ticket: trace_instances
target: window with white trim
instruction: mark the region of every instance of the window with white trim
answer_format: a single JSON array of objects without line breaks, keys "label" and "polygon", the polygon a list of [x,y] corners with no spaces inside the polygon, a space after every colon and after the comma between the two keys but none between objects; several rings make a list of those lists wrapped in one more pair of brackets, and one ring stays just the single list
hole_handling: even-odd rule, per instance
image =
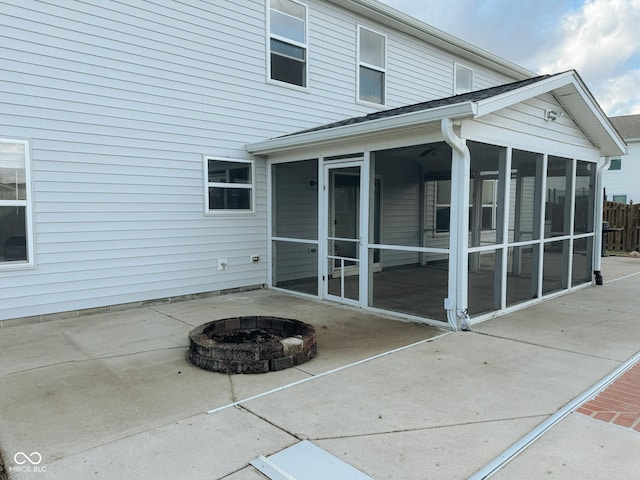
[{"label": "window with white trim", "polygon": [[366,102],[385,105],[386,73],[386,37],[367,28],[359,26],[358,31],[358,100]]},{"label": "window with white trim", "polygon": [[205,157],[206,179],[206,209],[207,213],[224,212],[254,212],[255,191],[253,162],[249,160],[231,160],[227,158]]},{"label": "window with white trim", "polygon": [[608,170],[612,170],[613,171],[617,170],[621,170],[622,166],[622,159],[620,158],[613,158],[615,159],[611,159],[610,164]]},{"label": "window with white trim", "polygon": [[473,91],[473,84],[474,72],[472,69],[460,64],[456,63],[455,65],[454,82],[454,94],[457,95]]},{"label": "window with white trim", "polygon": [[621,203],[626,204],[627,202],[627,195],[613,195],[612,197],[612,201],[617,203]]},{"label": "window with white trim", "polygon": [[31,255],[32,235],[30,230],[31,205],[30,207],[31,195],[29,181],[29,146],[27,141],[0,139],[0,267],[7,265],[34,264]]},{"label": "window with white trim", "polygon": [[[436,196],[435,207],[435,233],[450,232],[451,191],[451,180],[435,180],[435,187]],[[495,230],[497,223],[497,197],[498,179],[484,179],[481,184],[482,192],[482,201],[480,227],[481,231]],[[469,227],[471,230],[472,224],[472,215],[473,204],[470,197],[469,209],[470,213],[469,218]],[[473,193],[473,181],[470,181],[469,187],[469,191]]]},{"label": "window with white trim", "polygon": [[270,44],[269,77],[272,80],[302,87],[307,87],[307,6],[296,1],[290,0],[269,0],[269,40]]}]

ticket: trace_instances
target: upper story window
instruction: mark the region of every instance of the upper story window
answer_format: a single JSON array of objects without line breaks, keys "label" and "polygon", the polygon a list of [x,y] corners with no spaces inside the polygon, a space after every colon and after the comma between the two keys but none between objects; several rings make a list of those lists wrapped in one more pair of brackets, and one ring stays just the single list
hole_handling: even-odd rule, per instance
[{"label": "upper story window", "polygon": [[473,82],[474,72],[472,69],[460,64],[455,63],[454,86],[454,94],[457,95],[473,91]]},{"label": "upper story window", "polygon": [[270,0],[269,17],[270,30],[269,35],[270,48],[269,79],[302,87],[307,87],[307,6],[292,0]]},{"label": "upper story window", "polygon": [[254,189],[255,191],[253,168],[253,162],[249,160],[232,160],[225,158],[205,157],[206,179],[206,199],[207,203],[206,212],[208,213],[229,211],[234,212],[254,212]]},{"label": "upper story window", "polygon": [[386,37],[383,35],[363,27],[359,27],[358,50],[358,99],[361,101],[383,105],[385,104],[386,72]]},{"label": "upper story window", "polygon": [[0,139],[0,268],[10,265],[33,265],[32,250],[32,233],[30,228],[31,208],[31,197],[29,177],[29,147],[26,141]]},{"label": "upper story window", "polygon": [[610,164],[608,170],[621,170],[622,164],[622,159],[620,158],[613,158],[615,159],[611,159]]}]

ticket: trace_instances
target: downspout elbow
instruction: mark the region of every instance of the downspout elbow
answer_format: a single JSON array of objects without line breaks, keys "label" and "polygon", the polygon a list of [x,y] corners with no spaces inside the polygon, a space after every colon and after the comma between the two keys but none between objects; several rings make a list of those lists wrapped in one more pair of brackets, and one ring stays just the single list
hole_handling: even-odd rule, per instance
[{"label": "downspout elbow", "polygon": [[465,142],[454,133],[453,128],[453,121],[449,118],[443,118],[441,121],[441,131],[446,143],[459,153],[468,158],[470,157],[469,151],[467,147]]}]

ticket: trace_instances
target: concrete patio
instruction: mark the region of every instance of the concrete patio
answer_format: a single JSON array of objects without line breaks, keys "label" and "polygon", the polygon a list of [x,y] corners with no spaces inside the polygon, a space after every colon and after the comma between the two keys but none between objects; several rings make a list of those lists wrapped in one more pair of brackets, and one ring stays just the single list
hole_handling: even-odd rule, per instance
[{"label": "concrete patio", "polygon": [[[639,351],[640,259],[609,257],[603,260],[604,286],[588,288],[474,326],[473,332],[451,333],[428,326],[398,321],[352,308],[306,299],[266,289],[43,323],[5,322],[0,330],[0,444],[11,479],[192,478],[239,480],[265,480],[248,462],[262,455],[267,456],[306,439],[376,479],[462,479],[470,476],[551,415]],[[316,325],[319,353],[313,360],[295,368],[261,375],[227,375],[200,370],[186,361],[189,330],[210,320],[241,315],[273,315],[294,318]],[[640,432],[572,413],[498,473],[493,478],[636,478],[640,469]],[[18,470],[13,457],[19,452],[38,452],[42,457],[40,472]]]}]

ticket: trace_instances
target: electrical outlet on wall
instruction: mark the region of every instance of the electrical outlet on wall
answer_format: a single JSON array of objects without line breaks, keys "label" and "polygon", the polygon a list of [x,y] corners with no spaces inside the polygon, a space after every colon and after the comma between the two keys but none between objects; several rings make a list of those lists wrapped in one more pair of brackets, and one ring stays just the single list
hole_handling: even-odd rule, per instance
[{"label": "electrical outlet on wall", "polygon": [[222,271],[227,269],[228,265],[228,260],[226,259],[218,259],[217,262],[217,270]]}]

